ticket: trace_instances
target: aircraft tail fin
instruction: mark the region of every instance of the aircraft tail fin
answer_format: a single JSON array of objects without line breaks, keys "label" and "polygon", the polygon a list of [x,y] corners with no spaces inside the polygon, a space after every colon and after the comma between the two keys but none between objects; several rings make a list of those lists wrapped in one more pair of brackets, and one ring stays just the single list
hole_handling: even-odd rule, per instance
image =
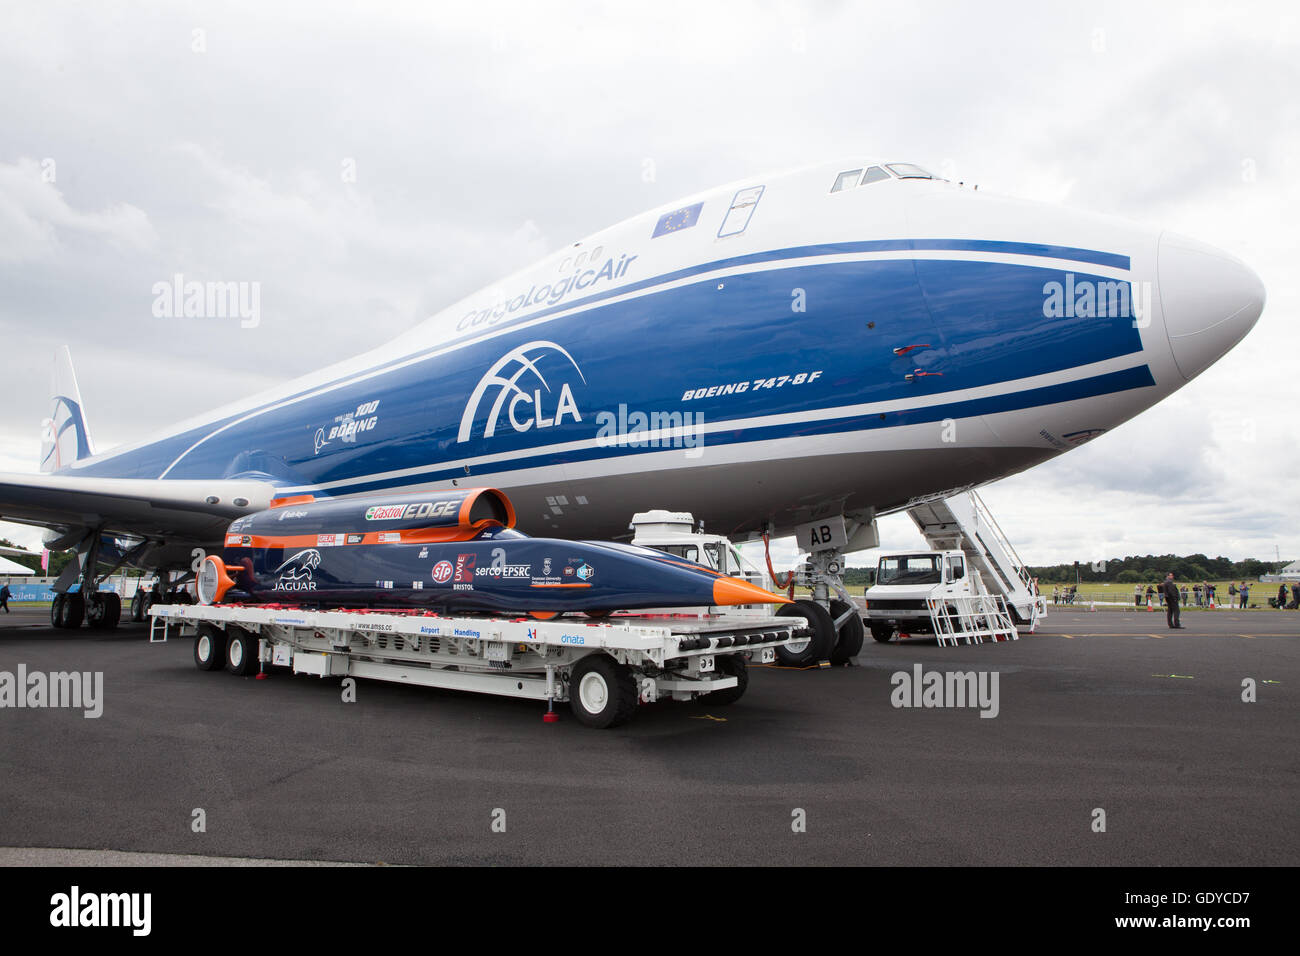
[{"label": "aircraft tail fin", "polygon": [[56,352],[52,383],[51,409],[48,417],[42,423],[42,444],[40,456],[40,472],[45,473],[54,472],[76,461],[94,455],[94,448],[90,435],[69,349],[64,345]]}]

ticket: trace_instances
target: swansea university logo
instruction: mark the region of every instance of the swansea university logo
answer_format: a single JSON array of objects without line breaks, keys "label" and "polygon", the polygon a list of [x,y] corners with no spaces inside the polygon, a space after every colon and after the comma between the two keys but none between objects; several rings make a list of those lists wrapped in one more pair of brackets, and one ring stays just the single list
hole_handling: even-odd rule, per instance
[{"label": "swansea university logo", "polygon": [[[460,423],[458,442],[465,442],[470,439],[484,399],[492,389],[497,389],[482,434],[484,438],[493,438],[503,411],[511,428],[518,433],[561,425],[567,416],[575,422],[582,420],[568,380],[574,372],[584,386],[585,378],[573,357],[557,343],[539,340],[517,347],[501,358],[483,375],[471,395]],[[551,376],[549,381],[539,366],[544,364]]]}]

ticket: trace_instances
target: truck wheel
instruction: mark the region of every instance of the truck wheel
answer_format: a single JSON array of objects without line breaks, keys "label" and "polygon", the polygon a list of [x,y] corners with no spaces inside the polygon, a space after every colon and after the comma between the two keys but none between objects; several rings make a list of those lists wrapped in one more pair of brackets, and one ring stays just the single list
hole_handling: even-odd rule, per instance
[{"label": "truck wheel", "polygon": [[832,664],[844,664],[861,652],[865,635],[865,629],[861,617],[854,606],[838,600],[830,601],[831,619],[837,619],[850,610],[854,612],[838,632],[838,638],[830,658]]},{"label": "truck wheel", "polygon": [[257,670],[257,660],[258,640],[256,636],[241,628],[231,627],[227,637],[224,656],[226,670],[237,676],[249,676]]},{"label": "truck wheel", "polygon": [[776,654],[781,663],[787,666],[809,666],[830,658],[835,646],[836,634],[833,621],[828,611],[810,599],[801,599],[792,604],[784,605],[777,611],[777,616],[793,616],[806,618],[813,633],[810,639],[776,647]]},{"label": "truck wheel", "polygon": [[131,620],[135,622],[139,622],[144,620],[146,608],[146,596],[143,590],[138,588],[132,599],[130,609]]},{"label": "truck wheel", "polygon": [[738,678],[737,686],[714,691],[703,695],[699,698],[701,702],[716,706],[725,706],[738,701],[746,691],[749,677],[747,664],[741,653],[715,658],[715,669],[725,676]]},{"label": "truck wheel", "polygon": [[577,719],[586,726],[603,729],[623,724],[632,717],[638,702],[636,683],[629,670],[605,653],[595,653],[582,658],[572,669],[569,680],[569,696],[571,709]]},{"label": "truck wheel", "polygon": [[194,660],[198,669],[204,671],[211,671],[221,667],[226,657],[226,641],[225,634],[213,624],[203,624],[199,627],[194,648]]},{"label": "truck wheel", "polygon": [[887,624],[879,624],[873,623],[870,627],[872,637],[878,642],[886,643],[890,641],[894,633],[893,627]]}]

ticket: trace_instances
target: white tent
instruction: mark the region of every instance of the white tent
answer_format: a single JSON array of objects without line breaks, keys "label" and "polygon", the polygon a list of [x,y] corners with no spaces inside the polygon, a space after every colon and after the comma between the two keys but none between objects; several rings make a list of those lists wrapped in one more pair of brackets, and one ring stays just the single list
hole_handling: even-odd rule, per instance
[{"label": "white tent", "polygon": [[37,573],[26,567],[4,557],[0,557],[0,576],[5,576],[32,575]]}]

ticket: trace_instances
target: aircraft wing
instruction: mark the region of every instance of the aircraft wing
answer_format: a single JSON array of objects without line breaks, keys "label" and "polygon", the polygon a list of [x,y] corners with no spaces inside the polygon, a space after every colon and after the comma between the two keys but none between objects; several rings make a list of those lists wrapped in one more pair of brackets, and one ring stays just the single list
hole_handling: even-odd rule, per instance
[{"label": "aircraft wing", "polygon": [[0,472],[0,520],[46,527],[60,532],[69,542],[51,542],[53,548],[70,546],[90,529],[100,528],[106,533],[126,534],[172,541],[219,542],[229,522],[242,515],[269,507],[274,492],[272,483],[254,480],[175,480],[84,477],[60,474],[17,474]]}]

